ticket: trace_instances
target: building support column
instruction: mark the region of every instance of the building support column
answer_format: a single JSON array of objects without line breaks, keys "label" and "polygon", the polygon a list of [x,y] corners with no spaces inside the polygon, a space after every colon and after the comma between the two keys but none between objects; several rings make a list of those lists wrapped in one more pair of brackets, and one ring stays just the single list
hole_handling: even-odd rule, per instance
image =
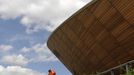
[{"label": "building support column", "polygon": [[114,75],[114,72],[112,71],[110,71],[111,75]]},{"label": "building support column", "polygon": [[126,73],[128,74],[129,70],[129,65],[127,64],[125,65],[126,69]]}]

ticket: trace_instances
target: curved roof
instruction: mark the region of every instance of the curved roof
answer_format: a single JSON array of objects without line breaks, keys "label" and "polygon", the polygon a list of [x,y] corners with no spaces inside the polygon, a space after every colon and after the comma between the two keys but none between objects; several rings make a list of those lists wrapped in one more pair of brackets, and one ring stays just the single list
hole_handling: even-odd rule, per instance
[{"label": "curved roof", "polygon": [[97,71],[97,72],[101,72],[118,65],[134,59],[134,0],[98,0],[88,4],[80,10],[77,12],[56,29],[50,37],[48,41],[48,46],[51,50],[65,65],[71,72],[77,75],[83,75],[83,74],[87,75]]}]

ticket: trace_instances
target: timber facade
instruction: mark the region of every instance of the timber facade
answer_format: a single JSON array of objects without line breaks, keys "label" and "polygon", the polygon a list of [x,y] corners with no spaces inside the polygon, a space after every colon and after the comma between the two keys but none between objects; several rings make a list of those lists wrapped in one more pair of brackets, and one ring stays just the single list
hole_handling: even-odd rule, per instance
[{"label": "timber facade", "polygon": [[88,4],[73,15],[58,27],[53,33],[50,37],[48,41],[48,46],[51,50],[64,64],[74,75],[88,75],[97,72],[102,72],[114,67],[132,60],[134,60],[134,0],[93,0],[92,2]]}]

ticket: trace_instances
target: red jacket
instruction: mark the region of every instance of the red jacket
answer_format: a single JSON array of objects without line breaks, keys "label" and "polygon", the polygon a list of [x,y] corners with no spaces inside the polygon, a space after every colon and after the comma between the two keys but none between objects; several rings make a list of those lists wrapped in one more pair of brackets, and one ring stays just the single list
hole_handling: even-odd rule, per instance
[{"label": "red jacket", "polygon": [[53,71],[49,72],[49,74],[47,75],[56,75],[55,71],[51,70]]}]

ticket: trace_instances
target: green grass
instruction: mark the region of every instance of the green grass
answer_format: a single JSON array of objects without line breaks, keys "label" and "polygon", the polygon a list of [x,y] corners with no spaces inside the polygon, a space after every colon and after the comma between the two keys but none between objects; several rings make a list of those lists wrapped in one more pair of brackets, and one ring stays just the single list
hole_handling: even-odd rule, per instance
[{"label": "green grass", "polygon": [[128,73],[122,75],[134,75],[134,69],[130,69],[128,72]]}]

